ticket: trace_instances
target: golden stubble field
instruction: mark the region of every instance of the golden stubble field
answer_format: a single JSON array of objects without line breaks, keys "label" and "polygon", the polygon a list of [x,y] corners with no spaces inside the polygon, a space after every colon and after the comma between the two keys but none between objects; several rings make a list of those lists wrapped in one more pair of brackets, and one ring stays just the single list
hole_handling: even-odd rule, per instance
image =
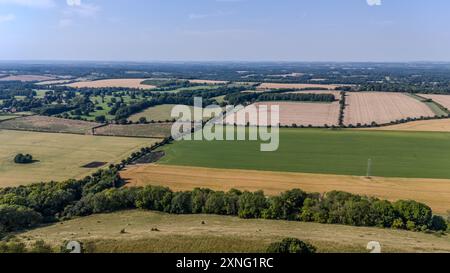
[{"label": "golden stubble field", "polygon": [[67,86],[75,88],[104,88],[113,87],[125,88],[148,89],[153,89],[157,87],[155,86],[142,84],[143,80],[144,81],[148,79],[141,78],[139,79],[110,79],[90,81],[85,81],[72,83],[65,85]]},{"label": "golden stubble field", "polygon": [[425,104],[411,97],[401,93],[379,92],[347,92],[347,105],[344,117],[344,121],[345,125],[370,124],[373,122],[380,124],[388,123],[392,121],[403,119],[410,117],[431,117],[435,115],[431,109]]},{"label": "golden stubble field", "polygon": [[400,124],[380,127],[363,129],[366,130],[390,131],[406,131],[429,132],[450,132],[450,119],[439,119],[435,120],[428,120],[416,121]]},{"label": "golden stubble field", "polygon": [[[227,122],[232,124],[235,123],[239,125],[245,125],[248,123],[262,125],[270,124],[270,119],[268,119],[266,123],[262,118],[250,117],[244,116],[245,111],[247,111],[254,106],[257,110],[262,106],[267,106],[269,118],[271,115],[271,106],[279,106],[279,117],[280,125],[285,126],[292,126],[293,124],[307,126],[311,125],[314,126],[323,126],[326,124],[329,126],[334,125],[338,125],[338,121],[340,108],[339,102],[337,101],[332,103],[319,103],[297,102],[261,102],[255,103],[240,112],[244,118],[239,118],[239,112],[231,115],[226,118]],[[234,123],[229,121],[234,120]]]},{"label": "golden stubble field", "polygon": [[287,190],[298,188],[308,192],[318,192],[322,193],[337,190],[376,197],[393,201],[398,200],[415,200],[429,205],[435,213],[444,214],[450,209],[450,180],[438,179],[387,178],[375,177],[370,179],[356,176],[311,174],[297,173],[239,170],[207,168],[161,165],[154,164],[148,164],[129,167],[120,174],[127,181],[129,186],[162,185],[177,191],[191,190],[197,187],[225,191],[233,188],[252,191],[262,190],[269,195],[275,195]]},{"label": "golden stubble field", "polygon": [[448,109],[450,109],[450,95],[443,95],[425,94],[418,94],[422,97],[426,97],[425,98],[431,99],[441,105]]},{"label": "golden stubble field", "polygon": [[[0,187],[24,185],[39,182],[60,181],[72,178],[81,178],[94,172],[96,169],[81,168],[85,165],[95,161],[107,163],[106,167],[111,163],[117,163],[128,156],[133,152],[138,150],[143,147],[150,146],[159,139],[126,138],[87,136],[82,135],[47,133],[27,132],[0,130]],[[13,163],[14,157],[19,153],[30,154],[38,161],[32,164],[21,165]]]}]

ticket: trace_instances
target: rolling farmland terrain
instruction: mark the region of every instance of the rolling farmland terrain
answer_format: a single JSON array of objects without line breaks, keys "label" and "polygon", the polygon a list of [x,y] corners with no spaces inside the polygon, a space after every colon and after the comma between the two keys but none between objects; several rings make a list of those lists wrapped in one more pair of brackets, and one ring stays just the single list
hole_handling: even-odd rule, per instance
[{"label": "rolling farmland terrain", "polygon": [[360,176],[312,174],[304,173],[279,172],[210,168],[151,164],[144,164],[129,167],[120,174],[127,182],[128,187],[136,187],[151,185],[155,186],[163,185],[177,191],[185,191],[197,188],[208,188],[219,191],[228,191],[233,188],[241,190],[255,191],[262,190],[269,195],[277,195],[285,191],[297,188],[310,192],[324,193],[336,190],[371,196],[392,201],[403,200],[417,200],[430,206],[436,213],[445,214],[450,206],[450,179],[397,178],[371,177],[370,179]]},{"label": "rolling farmland terrain", "polygon": [[[171,104],[168,104],[164,105],[160,105],[148,108],[142,112],[137,113],[132,116],[128,119],[134,122],[138,122],[141,117],[145,117],[147,121],[164,121],[171,120],[175,119],[171,116],[172,109],[177,105]],[[192,106],[188,106],[191,110],[192,114],[192,119],[194,111],[193,113],[194,107]]]},{"label": "rolling farmland terrain", "polygon": [[427,105],[413,98],[401,93],[371,92],[366,92],[356,93],[348,92],[347,105],[344,117],[344,122],[346,125],[369,124],[373,122],[380,124],[385,124],[397,120],[422,117],[433,117],[435,114]]},{"label": "rolling farmland terrain", "polygon": [[[322,68],[305,73],[301,69],[289,70],[284,67],[231,70],[212,66],[205,70],[183,68],[168,71],[166,67],[139,70],[137,65],[131,69],[73,67],[56,71],[49,67],[32,75],[55,76],[37,81],[25,78],[0,83],[0,205],[12,210],[30,209],[46,217],[36,225],[23,226],[9,231],[27,244],[41,239],[57,248],[68,240],[81,240],[88,251],[97,252],[264,252],[269,244],[286,237],[295,237],[314,244],[320,252],[364,252],[368,240],[381,240],[385,251],[396,252],[450,252],[448,237],[443,233],[446,227],[438,227],[432,214],[426,223],[404,216],[396,205],[401,200],[414,200],[423,204],[407,203],[444,217],[450,208],[450,122],[447,116],[447,95],[419,94],[438,91],[439,86],[420,85],[421,92],[395,88],[390,92],[376,92],[368,90],[390,91],[391,85],[377,85],[381,80],[367,67],[355,70]],[[285,127],[280,129],[279,150],[272,152],[260,152],[261,141],[173,141],[169,139],[173,123],[170,113],[174,105],[185,105],[191,109],[195,97],[201,97],[205,105],[218,103],[223,108],[226,104],[256,107],[278,105],[280,109],[280,124]],[[308,191],[308,198],[289,216],[281,215],[277,200],[293,188]],[[68,198],[61,201],[57,195],[47,202],[62,202],[60,207],[50,203],[52,210],[42,210],[35,206],[42,188],[45,193],[63,189]],[[346,217],[335,220],[332,215],[340,210],[334,207],[336,200],[328,197],[334,190],[388,200],[394,203],[340,193],[347,198],[343,204]],[[364,220],[363,216],[379,210],[380,203],[393,209],[394,215],[383,224]],[[159,195],[154,197],[154,191],[170,191],[157,207]],[[253,220],[196,213],[228,214]],[[256,192],[227,195],[231,189]],[[16,189],[4,189],[13,186],[25,186],[36,182],[45,183]],[[228,126],[247,133],[256,129]],[[296,220],[292,222],[263,220],[257,218]],[[48,217],[60,222],[45,226]],[[381,226],[389,229],[351,227],[358,226]],[[21,162],[28,154],[34,156],[30,162]],[[334,224],[326,225],[296,221],[311,221]],[[137,208],[151,211],[120,211]],[[321,205],[329,201],[334,205],[326,208]],[[257,191],[264,191],[268,196],[258,196]],[[389,215],[382,210],[380,219]],[[14,70],[0,70],[5,75]],[[396,83],[403,79],[396,73]],[[65,183],[70,178],[83,179]],[[162,210],[173,214],[155,213]],[[212,192],[206,189],[228,192]]]},{"label": "rolling farmland terrain", "polygon": [[91,134],[91,129],[98,126],[101,124],[96,123],[76,120],[62,119],[52,117],[38,116],[29,116],[6,121],[0,123],[0,129],[13,130],[33,131],[44,132],[64,133],[85,134]]},{"label": "rolling farmland terrain", "polygon": [[[62,181],[71,178],[81,178],[94,172],[96,168],[83,168],[83,166],[93,162],[103,162],[107,166],[112,163],[117,163],[130,154],[157,141],[157,139],[152,140],[139,138],[127,138],[125,142],[122,138],[75,135],[71,134],[41,133],[16,131],[0,130],[0,187],[16,186],[39,182],[58,181]],[[32,164],[22,165],[15,164],[13,160],[17,153],[27,153],[32,154],[36,162]]]},{"label": "rolling farmland terrain", "polygon": [[121,137],[132,137],[155,138],[164,138],[170,136],[171,132],[172,123],[154,123],[150,124],[141,124],[123,125],[119,125],[111,124],[95,129],[95,134],[98,135],[112,136]]},{"label": "rolling farmland terrain", "polygon": [[[279,113],[280,125],[285,126],[292,126],[293,124],[305,126],[324,126],[325,124],[329,126],[338,125],[338,120],[340,108],[339,102],[338,101],[331,103],[315,103],[303,102],[261,102],[253,104],[252,107],[259,109],[261,105],[266,106],[269,114],[271,113],[271,106],[279,106]],[[239,111],[238,113],[226,117],[228,124],[246,125],[248,123],[252,124],[265,125],[267,124],[261,120],[257,120],[256,118],[251,118],[245,117],[245,119],[239,119]],[[250,108],[248,107],[244,109],[242,114]],[[232,118],[235,122],[229,122]],[[268,118],[268,124],[271,122]]]},{"label": "rolling farmland terrain", "polygon": [[448,109],[450,109],[450,95],[442,95],[424,94],[420,94],[421,97],[424,97],[428,99],[431,99],[444,107]]},{"label": "rolling farmland terrain", "polygon": [[256,141],[181,141],[165,147],[166,156],[160,161],[164,164],[219,168],[316,173],[352,175],[361,176],[366,175],[368,158],[373,160],[372,176],[416,178],[450,178],[450,169],[446,167],[450,164],[450,134],[444,133],[396,132],[309,129],[305,130],[289,129],[280,129],[280,146],[278,151],[267,153],[260,152],[260,142]]},{"label": "rolling farmland terrain", "polygon": [[[17,237],[27,242],[39,240],[43,240],[58,248],[66,242],[72,240],[82,241],[87,252],[109,253],[122,252],[140,253],[144,252],[155,253],[184,253],[188,252],[201,253],[233,253],[237,252],[250,253],[264,253],[269,244],[286,237],[294,237],[311,243],[317,247],[319,252],[366,252],[365,248],[369,241],[379,241],[382,245],[384,252],[450,252],[450,240],[448,236],[439,237],[429,234],[396,230],[382,229],[283,221],[257,220],[246,220],[233,217],[208,215],[173,215],[135,210],[108,214],[100,214],[63,222],[23,233],[18,234]],[[121,233],[122,228],[125,232]]]},{"label": "rolling farmland terrain", "polygon": [[46,81],[55,79],[53,77],[41,75],[11,75],[9,76],[8,76],[0,78],[0,81],[12,81],[31,82]]},{"label": "rolling farmland terrain", "polygon": [[77,82],[73,83],[67,84],[67,86],[77,88],[96,88],[117,87],[129,88],[144,89],[152,89],[156,87],[151,85],[142,84],[142,82],[146,80],[145,78],[140,78],[142,79],[110,79],[90,81]]},{"label": "rolling farmland terrain", "polygon": [[259,88],[258,89],[266,90],[275,89],[303,89],[307,88],[309,89],[318,88],[322,88],[332,90],[334,90],[339,86],[337,85],[314,84],[304,84],[278,83],[263,83],[257,87]]},{"label": "rolling farmland terrain", "polygon": [[372,128],[369,130],[380,130],[385,131],[383,130],[394,131],[402,131],[431,132],[450,132],[450,119],[439,119],[435,120],[431,120],[415,121],[401,124]]}]

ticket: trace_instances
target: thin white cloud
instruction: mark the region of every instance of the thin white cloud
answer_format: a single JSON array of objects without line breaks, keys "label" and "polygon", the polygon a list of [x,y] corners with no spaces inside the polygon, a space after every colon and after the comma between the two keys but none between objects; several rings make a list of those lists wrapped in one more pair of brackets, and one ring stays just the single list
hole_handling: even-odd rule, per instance
[{"label": "thin white cloud", "polygon": [[66,0],[67,7],[61,11],[62,16],[58,23],[59,28],[63,28],[70,27],[76,25],[80,18],[95,18],[100,9],[99,5],[91,4],[87,4],[83,2],[85,1],[79,0]]},{"label": "thin white cloud", "polygon": [[55,1],[53,0],[0,0],[0,4],[15,5],[23,6],[27,7],[38,8],[50,8],[55,6]]},{"label": "thin white cloud", "polygon": [[67,4],[67,5],[72,6],[80,6],[82,5],[81,0],[66,0]]},{"label": "thin white cloud", "polygon": [[13,14],[7,14],[5,15],[0,15],[0,23],[2,23],[15,20],[15,15]]},{"label": "thin white cloud", "polygon": [[368,5],[371,6],[381,6],[382,4],[382,0],[366,0]]}]

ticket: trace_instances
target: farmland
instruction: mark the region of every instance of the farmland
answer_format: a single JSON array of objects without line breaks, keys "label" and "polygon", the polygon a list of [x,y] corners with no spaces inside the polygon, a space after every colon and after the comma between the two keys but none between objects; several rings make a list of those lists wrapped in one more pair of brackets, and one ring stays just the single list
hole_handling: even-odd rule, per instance
[{"label": "farmland", "polygon": [[448,109],[450,109],[450,95],[441,95],[425,94],[421,94],[419,95],[428,99],[431,99],[444,107]]},{"label": "farmland", "polygon": [[156,138],[164,138],[170,136],[172,124],[170,123],[154,123],[150,124],[142,124],[122,125],[118,125],[112,124],[95,129],[95,134],[98,135],[110,136],[127,137],[133,137]]},{"label": "farmland", "polygon": [[260,152],[260,142],[256,141],[182,141],[168,146],[164,149],[167,154],[160,162],[164,164],[232,169],[240,169],[293,172],[353,175],[360,176],[366,175],[367,162],[370,157],[373,161],[372,176],[416,178],[450,178],[450,171],[447,167],[450,163],[450,135],[445,133],[397,132],[309,129],[305,130],[291,129],[280,129],[280,146],[277,151],[268,153]]},{"label": "farmland", "polygon": [[269,195],[277,195],[285,191],[297,188],[310,192],[324,193],[336,190],[371,196],[392,201],[403,200],[416,200],[427,204],[437,213],[445,214],[450,206],[450,179],[436,179],[392,178],[374,177],[370,179],[360,176],[314,174],[302,173],[279,172],[210,168],[148,164],[129,167],[120,174],[128,183],[128,187],[152,185],[163,185],[177,191],[187,191],[196,188],[208,188],[219,191],[227,191],[233,188],[243,190],[253,191],[262,190]]},{"label": "farmland", "polygon": [[[68,134],[25,132],[0,130],[0,187],[14,186],[27,184],[44,181],[60,181],[71,178],[81,178],[92,173],[95,169],[82,168],[84,165],[94,162],[116,163],[142,147],[148,146],[158,140],[153,140],[137,138],[128,138],[126,139],[110,137],[87,136]],[[30,153],[38,161],[30,165],[18,165],[13,162],[14,156],[19,153]]]},{"label": "farmland", "polygon": [[86,81],[78,82],[67,84],[67,86],[77,88],[95,88],[118,87],[127,88],[146,89],[151,89],[155,88],[155,86],[143,84],[141,83],[147,79],[142,78],[140,79],[110,79],[90,81]]},{"label": "farmland", "polygon": [[30,82],[45,81],[52,80],[55,78],[53,77],[41,75],[11,75],[9,76],[8,76],[0,78],[0,81],[13,81]]},{"label": "farmland", "polygon": [[[164,121],[171,120],[175,119],[171,116],[171,110],[177,105],[171,104],[167,104],[163,105],[160,105],[148,108],[142,112],[133,115],[128,119],[134,122],[138,122],[141,117],[145,117],[147,121]],[[192,106],[188,106],[191,109],[192,115],[194,107]]]},{"label": "farmland", "polygon": [[[262,106],[267,106],[268,111],[268,115],[270,115],[272,106],[279,106],[279,111],[280,125],[285,126],[292,126],[293,124],[305,126],[323,126],[326,124],[329,126],[334,125],[338,125],[338,120],[340,107],[338,101],[331,103],[320,103],[298,102],[261,102],[251,105],[258,109]],[[244,125],[248,123],[254,124],[265,125],[266,123],[256,119],[250,119],[246,118],[242,120],[237,120],[239,113],[237,113],[234,118],[236,121],[235,123],[239,125]],[[250,108],[246,107],[248,108],[240,111],[244,112]],[[227,119],[233,119],[233,117],[227,117]]]},{"label": "farmland", "polygon": [[[378,241],[382,244],[383,252],[450,252],[450,240],[448,236],[439,237],[429,234],[396,230],[344,226],[297,222],[262,220],[244,220],[233,217],[209,215],[171,215],[160,213],[135,210],[106,214],[100,214],[63,222],[18,234],[18,238],[27,242],[39,240],[43,240],[58,248],[66,242],[72,240],[82,241],[87,252],[111,253],[115,252],[150,253],[184,253],[188,252],[201,253],[233,253],[237,252],[250,253],[264,253],[269,244],[287,237],[294,237],[311,243],[317,247],[319,252],[367,252],[366,246],[369,241]],[[120,233],[121,229],[125,229],[125,233]],[[152,228],[159,231],[151,231]]]},{"label": "farmland", "polygon": [[101,125],[96,123],[76,120],[62,119],[52,117],[36,116],[29,116],[5,121],[0,123],[0,129],[13,130],[19,130],[28,131],[64,133],[85,134],[91,134],[91,128]]},{"label": "farmland", "polygon": [[401,93],[375,92],[364,92],[358,93],[348,92],[347,104],[344,117],[344,121],[345,125],[370,124],[373,122],[380,124],[385,124],[393,121],[410,118],[428,117],[432,117],[436,114],[427,105],[411,97]]},{"label": "farmland", "polygon": [[379,130],[386,131],[384,130],[393,131],[407,131],[430,132],[450,132],[450,119],[438,119],[434,120],[430,120],[416,121],[400,124],[380,127],[372,128],[370,130]]},{"label": "farmland", "polygon": [[211,80],[200,80],[196,79],[194,80],[190,80],[188,81],[192,83],[203,84],[215,85],[226,84],[227,82],[227,81]]},{"label": "farmland", "polygon": [[264,90],[271,89],[304,89],[323,88],[333,90],[340,86],[336,85],[332,85],[316,84],[300,84],[280,83],[263,83],[257,87],[260,89]]}]

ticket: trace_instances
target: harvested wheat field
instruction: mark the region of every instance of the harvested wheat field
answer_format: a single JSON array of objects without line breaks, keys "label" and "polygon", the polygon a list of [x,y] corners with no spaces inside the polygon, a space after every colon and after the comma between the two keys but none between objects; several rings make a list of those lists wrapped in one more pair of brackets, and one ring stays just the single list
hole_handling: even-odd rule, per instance
[{"label": "harvested wheat field", "polygon": [[325,88],[331,90],[333,90],[340,86],[339,85],[319,84],[300,84],[280,83],[263,83],[257,88],[260,89],[302,89],[309,88],[307,89],[314,88]]},{"label": "harvested wheat field", "polygon": [[67,86],[75,88],[103,88],[112,87],[125,88],[146,89],[153,89],[157,86],[142,84],[143,81],[148,80],[146,79],[140,78],[142,79],[110,79],[91,81],[87,81],[71,83],[66,85]]},{"label": "harvested wheat field", "polygon": [[377,92],[349,92],[347,98],[347,105],[344,117],[344,122],[346,125],[369,124],[373,122],[380,124],[385,124],[397,120],[424,116],[425,117],[431,117],[435,115],[433,111],[425,104],[411,97],[401,93]]},{"label": "harvested wheat field", "polygon": [[450,109],[450,95],[443,95],[425,94],[420,94],[420,96],[429,99],[431,99],[437,103],[448,109]]},{"label": "harvested wheat field", "polygon": [[12,120],[8,120],[0,123],[0,129],[32,131],[41,132],[67,133],[80,134],[91,134],[91,128],[101,125],[97,123],[75,120],[57,118],[53,117],[41,116],[29,116],[27,117],[17,118]]},{"label": "harvested wheat field", "polygon": [[55,79],[54,77],[38,75],[11,75],[6,77],[0,78],[0,81],[14,81],[29,82],[46,81]]},{"label": "harvested wheat field", "polygon": [[260,125],[265,125],[270,124],[271,120],[266,121],[252,117],[244,117],[245,111],[247,111],[254,107],[258,109],[262,106],[266,106],[270,115],[272,105],[273,106],[279,106],[279,112],[280,124],[283,126],[292,126],[293,124],[306,126],[313,125],[311,126],[338,125],[338,121],[340,109],[340,106],[338,101],[331,103],[319,103],[297,102],[261,102],[253,104],[240,111],[236,114],[226,117],[227,124],[231,124],[235,123],[239,125],[244,125],[248,122],[253,125],[257,124]]},{"label": "harvested wheat field", "polygon": [[386,126],[374,128],[369,128],[366,130],[373,130],[396,131],[410,131],[433,132],[450,132],[450,119],[439,119],[435,120],[431,120],[415,121],[396,125]]},{"label": "harvested wheat field", "polygon": [[437,213],[443,214],[450,209],[450,180],[444,179],[423,179],[387,178],[375,177],[371,179],[357,176],[310,174],[300,173],[277,172],[206,168],[197,167],[171,166],[152,164],[132,166],[121,172],[121,176],[129,182],[128,186],[162,185],[177,191],[191,190],[197,187],[226,191],[233,188],[252,191],[262,190],[269,195],[276,195],[284,191],[296,188],[309,192],[318,192],[322,193],[337,190],[376,197],[393,201],[398,200],[415,200],[427,204]]},{"label": "harvested wheat field", "polygon": [[142,124],[120,125],[114,125],[112,124],[95,129],[95,135],[111,136],[126,137],[133,137],[156,138],[164,138],[170,136],[171,132],[172,123],[153,123],[151,124]]}]

